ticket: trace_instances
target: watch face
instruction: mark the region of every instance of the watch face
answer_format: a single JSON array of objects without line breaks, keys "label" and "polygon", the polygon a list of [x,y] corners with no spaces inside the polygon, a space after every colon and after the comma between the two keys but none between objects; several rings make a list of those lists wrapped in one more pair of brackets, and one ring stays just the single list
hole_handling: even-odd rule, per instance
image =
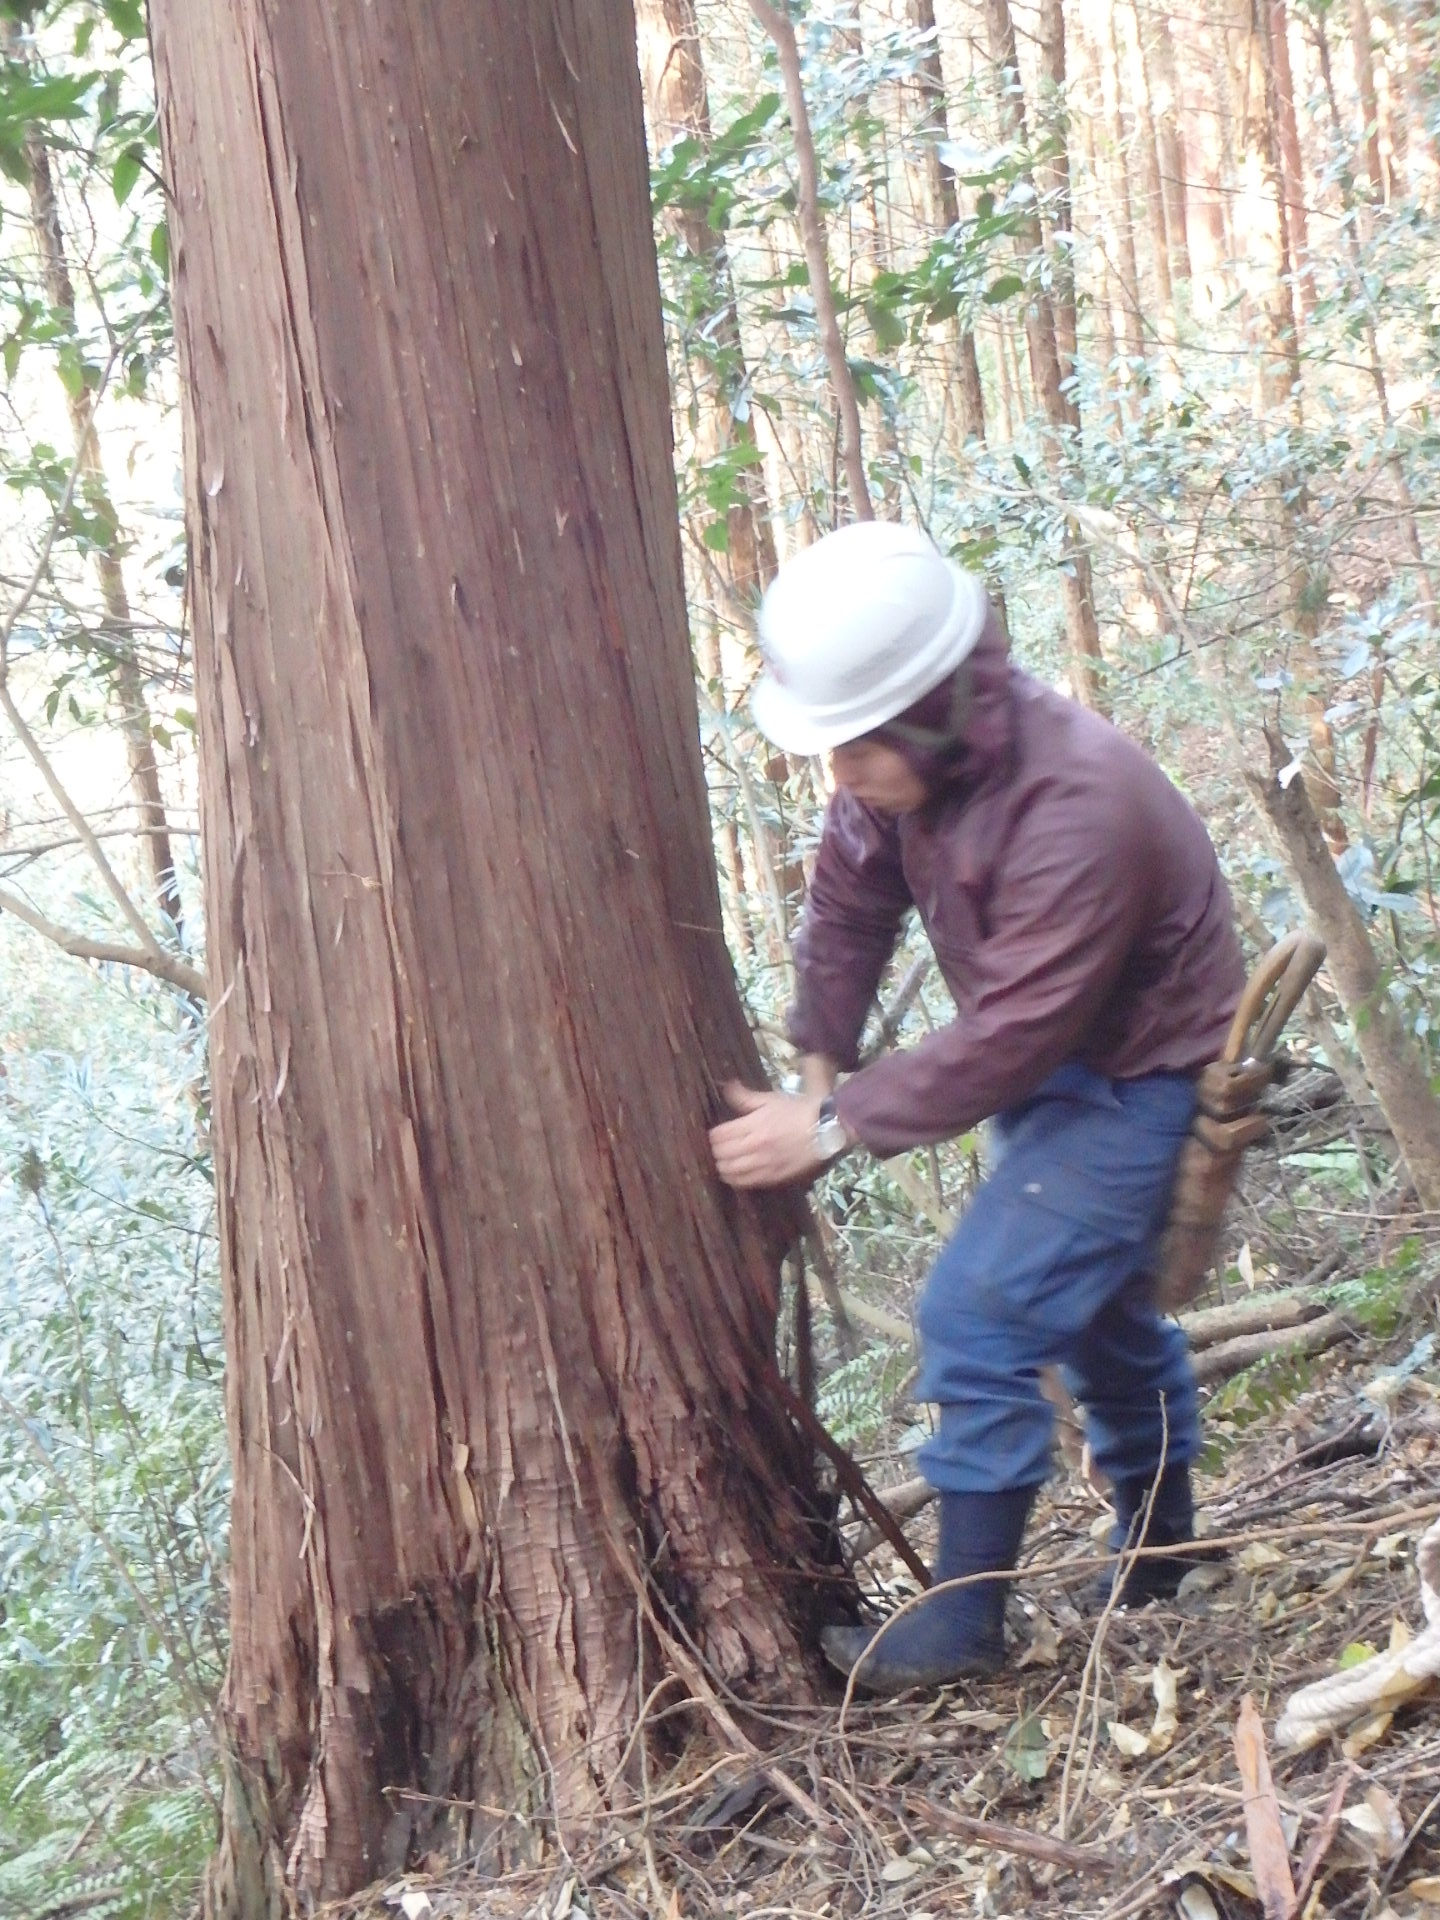
[{"label": "watch face", "polygon": [[821,1121],[816,1127],[814,1137],[817,1151],[824,1158],[834,1158],[846,1148],[848,1138],[842,1122],[833,1117]]}]

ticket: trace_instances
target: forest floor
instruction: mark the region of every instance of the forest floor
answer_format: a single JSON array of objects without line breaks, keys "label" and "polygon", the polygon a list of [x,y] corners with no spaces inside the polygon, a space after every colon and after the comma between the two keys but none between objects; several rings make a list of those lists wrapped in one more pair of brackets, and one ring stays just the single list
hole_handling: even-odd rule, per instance
[{"label": "forest floor", "polygon": [[[1412,1334],[1383,1347],[1375,1341],[1310,1368],[1305,1384],[1277,1406],[1220,1396],[1200,1491],[1216,1559],[1192,1573],[1176,1602],[1099,1616],[1084,1608],[1105,1515],[1097,1495],[1075,1474],[1057,1482],[1038,1515],[1010,1611],[1011,1667],[996,1680],[877,1706],[858,1698],[818,1711],[750,1715],[755,1754],[716,1768],[713,1731],[649,1786],[648,1812],[617,1816],[587,1844],[500,1878],[411,1876],[353,1914],[463,1920],[476,1917],[815,1920],[864,1915],[1084,1916],[1096,1920],[1179,1914],[1190,1920],[1329,1915],[1381,1920],[1440,1912],[1440,1691],[1297,1754],[1279,1750],[1273,1727],[1291,1691],[1379,1652],[1423,1625],[1414,1544],[1440,1512],[1440,1404],[1426,1343]],[[1258,1711],[1275,1786],[1248,1818],[1235,1737],[1247,1697]],[[906,1591],[897,1567],[878,1566],[881,1584]]]}]

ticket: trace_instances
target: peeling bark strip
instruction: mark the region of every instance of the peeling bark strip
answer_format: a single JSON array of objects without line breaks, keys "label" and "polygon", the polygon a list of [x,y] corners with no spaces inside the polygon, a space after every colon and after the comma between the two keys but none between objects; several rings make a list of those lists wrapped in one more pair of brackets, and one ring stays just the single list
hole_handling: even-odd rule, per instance
[{"label": "peeling bark strip", "polygon": [[229,1812],[212,1905],[231,1915],[279,1908],[281,1876],[310,1898],[344,1894],[426,1847],[483,1842],[415,1793],[503,1805],[531,1794],[564,1824],[600,1803],[653,1670],[636,1623],[639,1568],[717,1672],[742,1687],[796,1690],[804,1611],[815,1603],[813,1460],[765,1388],[789,1209],[741,1213],[713,1182],[705,1137],[720,1073],[758,1071],[722,941],[688,655],[660,317],[630,0],[518,10],[494,0],[385,0],[338,10],[314,0],[154,0],[153,29],[174,213],[177,322],[184,370],[214,1020],[215,1110],[235,1472]]}]

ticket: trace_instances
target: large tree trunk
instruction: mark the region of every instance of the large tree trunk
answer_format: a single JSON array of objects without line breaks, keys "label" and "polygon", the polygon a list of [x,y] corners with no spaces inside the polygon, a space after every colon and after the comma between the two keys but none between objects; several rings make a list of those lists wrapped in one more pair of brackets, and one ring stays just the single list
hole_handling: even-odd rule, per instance
[{"label": "large tree trunk", "polygon": [[516,10],[493,0],[382,0],[340,13],[316,0],[155,0],[151,17],[174,220],[177,329],[185,381],[214,1044],[214,1105],[234,1476],[229,1728],[236,1756],[213,1906],[238,1920],[282,1910],[281,1881],[308,1899],[341,1895],[424,1848],[484,1845],[490,1817],[439,1803],[532,1804],[565,1827],[627,1788],[614,1777],[671,1622],[728,1685],[804,1695],[806,1611],[815,1601],[812,1458],[780,1408],[773,1360],[778,1251],[793,1227],[788,1205],[751,1214],[715,1185],[704,1138],[720,1074],[756,1068],[722,940],[686,637],[664,365],[630,0]]}]

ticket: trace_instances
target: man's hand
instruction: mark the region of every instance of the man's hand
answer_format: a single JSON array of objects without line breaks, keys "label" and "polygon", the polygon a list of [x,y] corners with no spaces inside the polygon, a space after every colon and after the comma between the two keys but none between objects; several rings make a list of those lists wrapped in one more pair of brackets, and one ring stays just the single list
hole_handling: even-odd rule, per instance
[{"label": "man's hand", "polygon": [[724,1089],[726,1100],[740,1117],[710,1129],[710,1141],[720,1179],[734,1188],[766,1188],[808,1181],[825,1163],[815,1151],[814,1137],[822,1095],[754,1091],[737,1082],[729,1082]]}]

